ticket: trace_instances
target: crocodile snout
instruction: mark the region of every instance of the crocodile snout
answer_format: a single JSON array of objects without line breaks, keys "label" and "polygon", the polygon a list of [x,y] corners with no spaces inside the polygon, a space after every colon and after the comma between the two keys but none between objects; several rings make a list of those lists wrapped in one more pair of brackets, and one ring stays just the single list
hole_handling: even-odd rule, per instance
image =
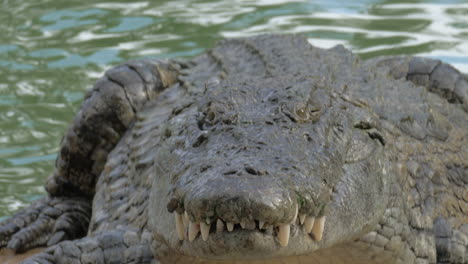
[{"label": "crocodile snout", "polygon": [[200,232],[202,241],[207,241],[211,234],[226,234],[240,232],[259,232],[265,235],[274,236],[282,247],[287,246],[290,238],[300,234],[310,234],[314,240],[321,240],[325,222],[325,216],[309,215],[305,213],[300,213],[301,206],[295,192],[285,187],[286,183],[267,177],[255,177],[248,173],[240,175],[232,174],[225,175],[222,179],[218,177],[206,180],[209,176],[205,175],[200,181],[190,184],[190,188],[184,191],[184,196],[172,199],[167,205],[168,211],[174,213],[176,227],[179,240],[185,240],[194,241]]}]

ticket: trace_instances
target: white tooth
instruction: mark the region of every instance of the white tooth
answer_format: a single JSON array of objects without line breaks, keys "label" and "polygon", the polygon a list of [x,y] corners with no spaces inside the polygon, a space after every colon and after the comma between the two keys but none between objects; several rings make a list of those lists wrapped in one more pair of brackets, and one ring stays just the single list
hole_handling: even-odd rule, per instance
[{"label": "white tooth", "polygon": [[293,220],[292,219],[291,223],[295,223],[297,219],[298,215],[298,206],[296,203],[295,208],[295,212]]},{"label": "white tooth", "polygon": [[200,225],[201,234],[203,241],[207,241],[208,237],[209,237],[209,233],[211,225],[211,224],[209,225],[203,222],[201,222]]},{"label": "white tooth", "polygon": [[185,229],[183,223],[183,215],[176,212],[175,215],[176,228],[179,239],[180,240],[184,240],[185,238]]},{"label": "white tooth", "polygon": [[206,218],[206,224],[209,225],[211,224],[211,222],[210,218]]},{"label": "white tooth", "polygon": [[226,225],[229,232],[232,232],[234,227],[234,224],[232,223],[227,222]]},{"label": "white tooth", "polygon": [[300,223],[301,225],[304,224],[305,218],[306,218],[306,214],[300,214],[299,217]]},{"label": "white tooth", "polygon": [[240,224],[243,230],[244,229],[245,229],[246,224],[245,221],[246,220],[241,220]]},{"label": "white tooth", "polygon": [[194,240],[195,239],[197,235],[200,230],[200,228],[199,224],[189,221],[189,235],[188,233],[189,240],[190,242]]},{"label": "white tooth", "polygon": [[259,229],[263,229],[265,222],[263,221],[259,221]]},{"label": "white tooth", "polygon": [[223,224],[222,220],[218,219],[216,223],[216,232],[219,233],[223,232],[224,230],[224,222]]},{"label": "white tooth", "polygon": [[184,211],[183,223],[184,223],[185,228],[188,228],[189,227],[189,223],[190,221],[189,220],[187,211]]},{"label": "white tooth", "polygon": [[314,224],[312,232],[316,241],[320,241],[322,239],[324,228],[326,218],[327,217],[323,216],[319,218],[318,217]]},{"label": "white tooth", "polygon": [[290,234],[290,224],[285,224],[287,225],[281,225],[279,226],[278,239],[281,246],[284,247],[288,245]]},{"label": "white tooth", "polygon": [[304,223],[304,227],[306,232],[309,233],[312,231],[313,225],[314,227],[315,218],[311,216],[307,216]]}]

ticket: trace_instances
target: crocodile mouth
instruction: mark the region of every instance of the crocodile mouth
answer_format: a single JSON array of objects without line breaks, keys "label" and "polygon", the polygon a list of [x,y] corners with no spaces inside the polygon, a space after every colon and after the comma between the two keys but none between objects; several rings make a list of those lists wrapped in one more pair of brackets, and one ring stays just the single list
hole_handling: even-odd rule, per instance
[{"label": "crocodile mouth", "polygon": [[287,247],[291,238],[297,236],[307,234],[313,241],[318,241],[322,240],[326,220],[326,216],[315,217],[304,214],[299,214],[296,206],[296,212],[294,217],[290,223],[284,224],[265,223],[263,220],[256,220],[250,221],[246,220],[238,223],[227,222],[219,218],[215,219],[208,219],[203,222],[192,222],[189,217],[186,211],[182,213],[174,212],[176,230],[179,240],[191,242],[198,240],[206,242],[211,238],[215,240],[221,236],[239,235],[250,236],[254,233],[267,237],[274,238],[281,247]]}]

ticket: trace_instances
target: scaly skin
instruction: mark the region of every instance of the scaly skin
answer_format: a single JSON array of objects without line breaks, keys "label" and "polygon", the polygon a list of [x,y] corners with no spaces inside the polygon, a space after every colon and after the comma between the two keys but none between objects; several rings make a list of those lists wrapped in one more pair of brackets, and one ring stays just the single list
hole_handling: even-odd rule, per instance
[{"label": "scaly skin", "polygon": [[[342,47],[325,50],[311,47],[302,36],[259,36],[251,38],[221,41],[215,48],[192,60],[163,62],[149,61],[131,62],[109,70],[90,92],[63,140],[56,170],[46,185],[50,195],[11,219],[0,225],[0,246],[19,252],[35,246],[50,246],[47,250],[29,259],[26,263],[218,263],[468,263],[468,78],[450,66],[435,60],[409,57],[379,58],[364,62]],[[66,213],[51,214],[51,200],[63,209],[72,201],[75,206],[68,211],[73,224],[63,225]],[[90,221],[86,238],[76,222],[86,227]],[[90,219],[87,213],[92,199],[92,215]]]}]

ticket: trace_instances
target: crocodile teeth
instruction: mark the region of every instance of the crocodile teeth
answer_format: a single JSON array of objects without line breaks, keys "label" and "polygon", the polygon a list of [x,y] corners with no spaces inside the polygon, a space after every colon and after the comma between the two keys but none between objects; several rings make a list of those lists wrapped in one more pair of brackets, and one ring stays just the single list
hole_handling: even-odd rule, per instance
[{"label": "crocodile teeth", "polygon": [[185,228],[188,228],[190,220],[189,222],[189,220],[187,211],[184,211],[183,223],[184,223]]},{"label": "crocodile teeth", "polygon": [[315,218],[311,216],[307,216],[305,219],[304,223],[304,227],[306,232],[309,233],[311,232],[314,225],[315,219]]},{"label": "crocodile teeth", "polygon": [[304,224],[305,218],[306,218],[306,214],[300,214],[299,217],[300,223],[301,225]]},{"label": "crocodile teeth", "polygon": [[298,206],[296,203],[295,208],[295,212],[293,220],[292,219],[291,223],[295,223],[298,217]]},{"label": "crocodile teeth", "polygon": [[245,219],[244,221],[243,219],[240,223],[240,226],[243,228],[241,229],[245,229],[246,225]]},{"label": "crocodile teeth", "polygon": [[290,224],[285,224],[287,225],[281,225],[279,226],[278,239],[281,246],[284,247],[288,245],[290,234]]},{"label": "crocodile teeth", "polygon": [[227,222],[226,225],[229,232],[232,232],[234,228],[234,224],[232,223]]},{"label": "crocodile teeth", "polygon": [[324,227],[326,218],[327,217],[323,216],[319,218],[315,221],[312,231],[312,232],[316,241],[320,241],[322,238]]},{"label": "crocodile teeth", "polygon": [[216,223],[216,232],[219,233],[223,232],[224,230],[224,224],[219,218]]},{"label": "crocodile teeth", "polygon": [[259,229],[263,229],[265,222],[263,221],[259,221]]},{"label": "crocodile teeth", "polygon": [[189,232],[188,237],[190,242],[194,240],[195,239],[197,235],[200,230],[200,225],[196,223],[189,221]]},{"label": "crocodile teeth", "polygon": [[200,225],[201,234],[203,241],[207,241],[208,237],[209,237],[209,233],[211,225],[210,223],[209,225],[203,222],[201,222]]},{"label": "crocodile teeth", "polygon": [[175,218],[176,228],[179,239],[180,240],[184,240],[185,238],[185,230],[183,222],[183,215],[176,212],[175,214]]}]

